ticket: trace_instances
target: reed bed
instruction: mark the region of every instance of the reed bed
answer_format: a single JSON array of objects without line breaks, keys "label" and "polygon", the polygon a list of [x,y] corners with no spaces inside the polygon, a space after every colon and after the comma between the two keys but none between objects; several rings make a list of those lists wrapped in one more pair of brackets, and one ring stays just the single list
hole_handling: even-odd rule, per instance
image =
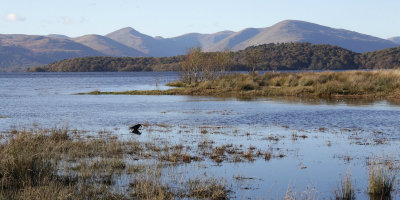
[{"label": "reed bed", "polygon": [[[172,164],[176,165],[198,160],[182,150],[182,145],[170,146],[160,146],[148,143],[141,143],[133,139],[121,141],[111,135],[100,133],[96,136],[87,137],[83,134],[63,128],[55,129],[44,129],[16,130],[6,133],[2,133],[3,138],[0,144],[0,199],[133,199],[154,199],[193,198],[197,197],[227,199],[229,192],[227,186],[222,182],[205,177],[199,184],[190,180],[171,185],[168,181],[163,181],[166,176],[164,169]],[[123,189],[117,184],[121,180],[128,180],[127,188]],[[165,158],[166,154],[170,157]]]},{"label": "reed bed", "polygon": [[[28,130],[15,130],[1,134],[0,147],[0,199],[166,199],[227,199],[233,196],[236,188],[231,188],[226,183],[225,177],[185,177],[177,171],[179,165],[187,165],[193,162],[203,162],[212,165],[220,165],[224,162],[253,162],[257,160],[268,162],[272,159],[285,157],[282,153],[274,154],[268,149],[260,149],[254,146],[244,147],[231,144],[217,145],[212,141],[208,140],[199,141],[189,148],[182,144],[170,145],[154,142],[140,142],[132,138],[120,140],[111,133],[103,132],[88,137],[90,133],[82,132],[65,128],[42,129],[37,128]],[[397,179],[398,163],[384,157],[377,157],[369,162],[369,179],[368,192],[372,198],[389,198],[395,189]],[[354,188],[350,175],[348,173],[334,193],[336,199],[355,199]],[[284,199],[319,199],[320,193],[313,187],[309,187],[303,193],[296,193],[294,189],[289,187],[285,194]],[[127,180],[126,186],[121,187],[121,180]]]},{"label": "reed bed", "polygon": [[354,71],[332,72],[331,71],[321,72],[284,73],[276,72],[268,72],[261,75],[257,73],[241,74],[238,73],[224,76],[215,80],[203,81],[196,84],[188,85],[180,81],[172,82],[166,85],[177,87],[173,89],[165,90],[139,91],[109,92],[94,91],[89,93],[78,93],[81,94],[90,94],[94,95],[107,94],[146,95],[192,95],[215,96],[257,97],[282,96],[317,97],[322,98],[371,98],[375,99],[379,98],[400,99],[400,70],[382,70],[378,71]]}]

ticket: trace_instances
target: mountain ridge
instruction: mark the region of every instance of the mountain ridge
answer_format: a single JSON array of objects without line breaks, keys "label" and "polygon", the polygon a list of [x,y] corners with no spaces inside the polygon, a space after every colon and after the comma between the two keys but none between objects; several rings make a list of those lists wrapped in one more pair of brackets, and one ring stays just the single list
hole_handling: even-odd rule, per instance
[{"label": "mountain ridge", "polygon": [[136,49],[126,46],[107,37],[99,35],[93,34],[89,34],[91,35],[86,35],[74,38],[72,40],[76,42],[84,45],[88,47],[96,50],[104,54],[105,55],[121,57],[138,57],[145,56],[145,54],[136,50]]},{"label": "mountain ridge", "polygon": [[[209,52],[230,49],[234,51],[242,50],[250,46],[272,43],[307,42],[314,44],[327,44],[339,46],[359,53],[372,51],[399,46],[397,38],[384,39],[343,29],[339,29],[308,22],[296,20],[285,20],[271,26],[262,28],[247,28],[236,32],[227,30],[214,33],[205,34],[197,33],[189,33],[174,37],[169,38],[157,37],[153,37],[140,32],[130,27],[123,28],[102,36],[102,35],[91,34],[73,38],[64,35],[56,34],[52,34],[45,36],[16,34],[0,35],[0,47],[5,47],[1,50],[12,49],[15,55],[7,58],[12,64],[0,63],[0,70],[17,66],[24,68],[31,67],[37,65],[42,65],[59,60],[77,57],[91,56],[138,57],[160,57],[182,55],[186,53],[188,49],[199,46],[205,51]],[[4,59],[9,54],[0,51],[0,59]],[[15,60],[9,60],[14,56]],[[24,60],[18,64],[19,60]],[[10,48],[15,46],[19,48]]]}]

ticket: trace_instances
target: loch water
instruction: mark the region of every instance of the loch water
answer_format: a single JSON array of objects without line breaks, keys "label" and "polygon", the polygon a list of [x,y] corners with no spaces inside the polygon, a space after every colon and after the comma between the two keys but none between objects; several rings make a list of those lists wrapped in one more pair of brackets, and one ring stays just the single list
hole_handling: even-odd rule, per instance
[{"label": "loch water", "polygon": [[[288,185],[300,192],[305,190],[307,186],[314,186],[320,193],[321,198],[329,199],[345,173],[350,170],[356,186],[357,196],[362,199],[367,197],[367,160],[373,156],[385,154],[398,161],[400,156],[398,152],[400,145],[400,106],[389,101],[334,100],[283,98],[268,98],[246,99],[184,96],[75,95],[80,92],[101,91],[111,91],[167,89],[166,83],[179,79],[179,74],[172,72],[101,72],[97,73],[0,73],[0,133],[9,130],[35,127],[50,128],[56,126],[67,126],[72,129],[95,131],[109,130],[118,135],[129,135],[128,126],[136,123],[165,124],[173,127],[169,133],[146,133],[145,129],[139,140],[155,139],[151,135],[157,134],[157,138],[173,143],[202,141],[206,137],[217,142],[239,144],[282,151],[285,157],[269,161],[259,160],[249,163],[226,163],[219,165],[211,163],[208,167],[199,169],[194,165],[182,166],[183,171],[199,171],[225,178],[229,186],[237,191],[231,196],[238,199],[249,198],[283,197]],[[179,133],[179,127],[193,127],[193,130],[201,130],[197,127],[215,127],[220,126],[227,128],[224,134],[189,136]],[[296,139],[292,137],[294,133],[298,135],[307,135],[307,139]],[[271,135],[281,137],[279,141],[264,139]],[[239,131],[247,134],[236,136]],[[397,191],[393,199],[399,199]],[[245,178],[238,181],[238,176]]]}]

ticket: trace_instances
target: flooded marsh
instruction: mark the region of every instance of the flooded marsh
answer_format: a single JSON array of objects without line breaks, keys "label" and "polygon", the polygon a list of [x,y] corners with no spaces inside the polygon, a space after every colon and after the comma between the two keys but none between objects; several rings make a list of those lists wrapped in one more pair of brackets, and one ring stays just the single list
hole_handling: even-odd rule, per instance
[{"label": "flooded marsh", "polygon": [[[330,199],[351,194],[357,199],[375,198],[375,191],[383,191],[371,180],[371,173],[390,172],[390,194],[393,199],[399,199],[399,181],[397,177],[399,158],[400,106],[386,101],[336,101],[288,98],[263,98],[248,100],[229,98],[178,96],[72,95],[78,92],[95,90],[118,91],[129,89],[165,89],[163,84],[177,79],[179,75],[172,73],[55,73],[39,74],[0,74],[1,105],[0,110],[0,123],[2,151],[7,152],[14,145],[31,146],[20,153],[29,160],[36,160],[28,152],[48,152],[40,157],[42,161],[51,158],[45,176],[25,185],[8,185],[3,182],[1,195],[24,197],[40,193],[47,193],[50,200],[51,194],[84,196],[77,188],[86,189],[94,195],[99,193],[117,198],[142,198],[161,199],[177,198],[252,199],[300,199],[305,196],[317,199]],[[128,127],[137,123],[143,124],[142,135],[130,134]],[[18,193],[13,188],[29,187],[24,193]],[[2,178],[7,177],[5,173],[13,168],[1,168]],[[36,142],[47,145],[29,145]],[[3,157],[2,161],[6,162],[8,158]],[[15,169],[22,173],[23,169]]]}]

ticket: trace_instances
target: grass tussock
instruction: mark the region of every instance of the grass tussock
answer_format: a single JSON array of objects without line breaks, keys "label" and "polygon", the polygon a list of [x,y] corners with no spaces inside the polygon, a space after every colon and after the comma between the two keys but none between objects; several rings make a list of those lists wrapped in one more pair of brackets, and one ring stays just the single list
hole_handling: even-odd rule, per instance
[{"label": "grass tussock", "polygon": [[338,200],[353,200],[355,199],[355,195],[354,186],[352,182],[351,176],[349,172],[347,172],[345,177],[343,178],[342,179],[338,189],[335,190],[335,199]]},{"label": "grass tussock", "polygon": [[369,183],[368,187],[368,191],[372,199],[373,198],[378,198],[383,199],[390,198],[391,194],[394,189],[394,185],[397,178],[397,174],[400,166],[396,166],[392,159],[388,159],[384,156],[381,157],[376,157],[372,159],[369,163],[369,174],[368,179]]},{"label": "grass tussock", "polygon": [[179,87],[167,90],[111,92],[105,92],[95,91],[86,94],[115,94],[138,95],[189,95],[222,96],[252,97],[271,96],[297,96],[310,97],[333,98],[385,98],[400,99],[400,70],[383,70],[381,71],[355,71],[333,72],[313,72],[291,73],[283,73],[269,72],[259,76],[257,73],[245,74],[234,74],[225,76],[215,80],[205,81],[199,83],[195,85],[186,85],[182,82],[174,82],[168,85]]},{"label": "grass tussock", "polygon": [[206,179],[199,179],[197,178],[193,180],[189,180],[186,184],[187,188],[188,188],[188,192],[186,196],[201,199],[228,199],[228,195],[229,191],[227,190],[224,182],[220,180],[212,179],[214,178]]}]

